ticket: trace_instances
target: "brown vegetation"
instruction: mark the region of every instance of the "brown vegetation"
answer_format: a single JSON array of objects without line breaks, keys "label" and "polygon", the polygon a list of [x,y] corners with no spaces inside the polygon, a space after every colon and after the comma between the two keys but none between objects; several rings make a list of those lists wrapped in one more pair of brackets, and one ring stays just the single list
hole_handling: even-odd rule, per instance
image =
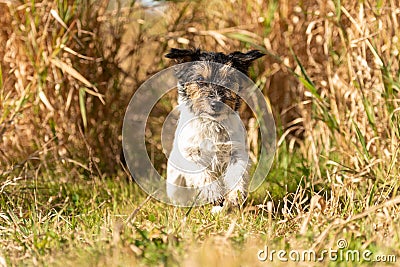
[{"label": "brown vegetation", "polygon": [[[275,230],[267,239],[309,234],[313,247],[321,247],[332,231],[335,238],[345,229],[354,240],[361,237],[363,244],[375,243],[394,247],[398,225],[400,125],[399,121],[400,61],[400,2],[396,0],[366,1],[303,1],[297,5],[287,0],[257,1],[206,1],[141,3],[137,2],[122,5],[119,1],[39,1],[21,2],[10,0],[0,0],[0,62],[0,194],[19,193],[24,181],[45,177],[61,183],[69,183],[80,177],[97,181],[111,176],[120,182],[124,176],[119,162],[122,119],[130,97],[143,81],[171,63],[162,56],[172,47],[192,47],[225,52],[237,50],[259,49],[268,55],[258,60],[251,72],[251,76],[271,102],[276,120],[279,138],[275,164],[266,186],[261,189],[261,201],[274,200],[276,210],[282,220],[267,224]],[[157,106],[148,137],[150,153],[160,153],[158,127],[172,106],[168,101]],[[296,247],[305,240],[294,237],[291,244]],[[246,231],[258,226],[244,224]],[[239,235],[238,228],[231,228],[234,236]],[[16,205],[8,213],[19,213]],[[208,230],[200,231],[203,240]],[[58,194],[61,202],[63,192],[61,188]],[[9,205],[9,198],[0,205]],[[188,241],[178,234],[178,240]],[[53,205],[49,199],[47,210]],[[281,190],[276,191],[275,183]]]}]

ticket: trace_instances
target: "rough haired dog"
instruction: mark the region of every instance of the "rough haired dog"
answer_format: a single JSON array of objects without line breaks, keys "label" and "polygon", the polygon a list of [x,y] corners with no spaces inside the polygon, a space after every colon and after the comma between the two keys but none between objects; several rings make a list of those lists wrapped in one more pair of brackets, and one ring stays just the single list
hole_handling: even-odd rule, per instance
[{"label": "rough haired dog", "polygon": [[[248,164],[248,155],[245,130],[237,113],[241,99],[237,93],[241,90],[240,78],[236,75],[238,71],[247,75],[248,69],[252,61],[265,55],[256,49],[246,53],[236,52],[228,54],[196,50],[172,49],[165,57],[175,59],[177,63],[190,63],[192,64],[177,65],[175,70],[178,81],[178,100],[180,115],[174,139],[173,147],[168,160],[167,171],[167,193],[169,198],[176,201],[189,204],[196,200],[218,204],[212,211],[217,211],[224,206],[231,206],[240,204],[240,200],[245,200],[249,181],[247,172]],[[188,188],[196,189],[196,196],[189,194]]]}]

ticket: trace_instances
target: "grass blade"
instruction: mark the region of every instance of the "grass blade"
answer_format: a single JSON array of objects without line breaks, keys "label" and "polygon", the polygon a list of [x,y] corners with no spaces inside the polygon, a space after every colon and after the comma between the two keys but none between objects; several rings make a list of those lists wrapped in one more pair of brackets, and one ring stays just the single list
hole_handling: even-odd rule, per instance
[{"label": "grass blade", "polygon": [[298,76],[299,79],[302,84],[311,92],[313,96],[315,96],[318,100],[323,101],[323,100],[319,94],[316,87],[308,75],[304,67],[301,63],[299,59],[292,49],[291,50],[292,54],[296,62],[300,68],[301,72],[303,76]]},{"label": "grass blade", "polygon": [[93,89],[96,91],[88,90],[86,89],[85,91],[99,98],[102,103],[105,104],[105,102],[103,98],[103,95],[98,93],[98,89],[84,77],[76,70],[72,67],[68,65],[60,60],[56,58],[52,58],[50,62],[59,68],[63,71],[69,74],[74,78],[78,80],[88,87]]},{"label": "grass blade", "polygon": [[369,153],[366,145],[366,141],[364,136],[360,130],[357,124],[353,121],[352,122],[354,127],[356,131],[357,137],[361,144],[364,152],[364,154],[368,159],[370,158],[370,154]]},{"label": "grass blade", "polygon": [[0,64],[0,89],[2,93],[3,91],[3,81],[2,68]]},{"label": "grass blade", "polygon": [[79,98],[80,110],[83,123],[85,130],[87,127],[87,122],[86,105],[86,92],[85,88],[80,88],[79,91]]}]

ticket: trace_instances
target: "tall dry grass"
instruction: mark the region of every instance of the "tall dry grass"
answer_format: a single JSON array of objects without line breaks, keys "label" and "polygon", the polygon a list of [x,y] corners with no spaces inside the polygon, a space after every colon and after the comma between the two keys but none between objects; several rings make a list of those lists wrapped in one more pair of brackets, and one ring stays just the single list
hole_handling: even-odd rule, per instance
[{"label": "tall dry grass", "polygon": [[125,31],[125,24],[129,22],[130,9],[123,10],[119,7],[110,7],[112,2],[106,1],[43,1],[20,3],[13,1],[4,1],[0,3],[2,31],[0,37],[1,47],[0,51],[2,72],[0,136],[2,137],[1,148],[1,167],[6,173],[27,164],[35,167],[48,164],[54,168],[62,163],[82,169],[101,177],[104,172],[115,170],[118,163],[120,147],[120,128],[127,96],[122,92],[121,83],[131,75],[123,72],[117,56],[120,52]]},{"label": "tall dry grass", "polygon": [[[399,207],[399,123],[400,101],[399,38],[400,2],[396,0],[368,1],[306,1],[295,3],[285,0],[257,1],[208,1],[140,3],[135,1],[125,4],[105,0],[95,1],[61,1],[21,2],[4,0],[0,2],[0,55],[1,59],[0,94],[0,174],[2,185],[18,184],[19,178],[46,175],[64,181],[71,181],[78,177],[91,178],[119,176],[120,135],[122,118],[130,97],[145,79],[170,64],[162,56],[172,47],[194,47],[225,52],[258,48],[268,55],[257,61],[250,73],[265,95],[270,98],[278,128],[278,148],[273,169],[257,201],[274,201],[273,210],[279,220],[269,223],[267,239],[301,235],[311,240],[312,246],[318,248],[332,235],[337,236],[343,232],[361,239],[364,244],[378,243],[396,247]],[[155,108],[148,135],[149,152],[162,172],[165,168],[157,130],[172,106],[174,96],[169,96]],[[305,239],[290,239],[292,246],[299,247]],[[244,109],[244,117],[251,115]]]},{"label": "tall dry grass", "polygon": [[51,155],[50,160],[58,161],[62,158],[87,165],[86,158],[101,171],[115,164],[119,154],[120,122],[129,97],[144,79],[167,65],[162,56],[171,47],[199,47],[209,50],[227,51],[260,48],[269,56],[257,62],[252,74],[265,94],[271,98],[278,124],[284,126],[280,146],[286,141],[291,152],[296,145],[310,168],[309,181],[313,183],[344,180],[354,185],[365,182],[370,191],[378,182],[393,181],[397,172],[399,128],[398,124],[399,56],[398,26],[399,9],[394,1],[375,4],[354,2],[341,3],[332,1],[295,5],[286,1],[254,2],[241,1],[219,2],[163,3],[158,6],[143,6],[133,2],[131,7],[113,7],[109,1],[91,2],[32,2],[21,4],[11,1],[1,3],[2,18],[1,43],[2,71],[1,162],[4,169],[11,169],[20,163],[29,161],[40,155]]},{"label": "tall dry grass", "polygon": [[[267,57],[257,62],[252,74],[265,94],[270,97],[278,124],[283,127],[279,144],[287,146],[289,152],[300,151],[309,174],[305,177],[307,186],[322,185],[350,199],[355,197],[353,190],[348,195],[341,187],[350,186],[358,191],[358,196],[371,195],[378,185],[385,184],[385,193],[378,198],[388,198],[393,192],[397,192],[398,125],[399,55],[398,27],[399,9],[394,1],[378,3],[340,2],[329,1],[295,5],[287,1],[251,2],[244,1],[218,2],[163,3],[155,6],[145,6],[132,2],[130,6],[119,6],[110,1],[88,2],[33,2],[21,4],[7,0],[1,4],[2,18],[1,44],[2,70],[1,162],[3,170],[9,170],[26,163],[54,162],[65,161],[82,166],[99,175],[118,167],[121,120],[129,97],[145,78],[168,65],[162,56],[171,47],[200,47],[207,50],[227,51],[257,48],[267,52]],[[148,136],[156,152],[161,152],[157,136]],[[161,106],[157,116],[171,108]],[[370,198],[368,204],[380,201]]]}]

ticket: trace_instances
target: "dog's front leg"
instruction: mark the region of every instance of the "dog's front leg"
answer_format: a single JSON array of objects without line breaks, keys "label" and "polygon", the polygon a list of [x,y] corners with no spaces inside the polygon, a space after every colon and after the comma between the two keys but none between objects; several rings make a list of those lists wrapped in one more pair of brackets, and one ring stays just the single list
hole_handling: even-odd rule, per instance
[{"label": "dog's front leg", "polygon": [[237,153],[234,153],[228,166],[224,178],[224,183],[226,188],[229,192],[225,195],[225,203],[228,205],[233,205],[235,206],[242,203],[239,201],[244,202],[247,195],[248,179],[248,159],[246,151],[242,150],[243,151],[237,151]]}]

